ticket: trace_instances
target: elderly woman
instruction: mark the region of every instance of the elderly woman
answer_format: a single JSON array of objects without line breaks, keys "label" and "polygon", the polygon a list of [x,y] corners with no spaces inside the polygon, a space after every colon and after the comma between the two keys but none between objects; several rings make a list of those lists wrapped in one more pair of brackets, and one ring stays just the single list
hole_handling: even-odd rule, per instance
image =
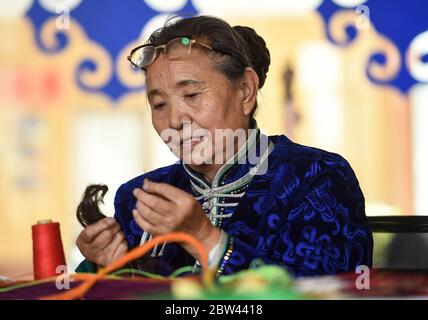
[{"label": "elderly woman", "polygon": [[[364,197],[355,174],[346,160],[339,155],[292,142],[284,135],[267,137],[261,133],[254,118],[257,105],[257,92],[264,84],[270,61],[269,52],[263,39],[250,27],[232,27],[222,20],[214,17],[201,16],[173,21],[153,33],[146,44],[132,50],[129,59],[133,66],[145,71],[147,83],[147,95],[151,108],[152,122],[156,131],[180,159],[178,163],[143,174],[122,185],[118,190],[115,199],[115,217],[103,219],[85,228],[77,239],[77,245],[86,259],[76,271],[90,271],[89,265],[104,266],[123,255],[130,249],[143,243],[153,236],[179,231],[189,233],[201,242],[209,254],[209,265],[218,269],[218,274],[229,274],[251,267],[252,261],[281,265],[294,276],[333,274],[354,270],[359,265],[372,266],[372,235],[365,213]],[[166,244],[154,249],[145,262],[155,266],[154,271],[167,274],[185,265],[198,265],[198,255],[193,248],[185,244]],[[233,143],[223,143],[225,138]]]}]

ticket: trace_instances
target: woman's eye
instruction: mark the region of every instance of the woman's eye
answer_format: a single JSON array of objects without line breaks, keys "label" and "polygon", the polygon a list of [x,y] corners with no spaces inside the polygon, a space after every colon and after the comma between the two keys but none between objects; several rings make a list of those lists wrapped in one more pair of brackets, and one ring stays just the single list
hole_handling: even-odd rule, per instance
[{"label": "woman's eye", "polygon": [[153,105],[153,109],[156,109],[154,110],[162,108],[165,104],[166,103],[158,103]]},{"label": "woman's eye", "polygon": [[198,93],[188,93],[190,94],[186,94],[185,97],[188,98],[192,99],[198,96],[200,94]]}]

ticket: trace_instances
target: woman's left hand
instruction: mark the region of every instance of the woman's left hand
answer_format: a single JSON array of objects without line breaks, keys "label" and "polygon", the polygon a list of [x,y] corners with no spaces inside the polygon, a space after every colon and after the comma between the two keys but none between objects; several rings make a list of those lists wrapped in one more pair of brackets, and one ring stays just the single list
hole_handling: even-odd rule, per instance
[{"label": "woman's left hand", "polygon": [[[133,193],[137,200],[136,207],[133,211],[133,215],[138,225],[145,231],[155,236],[178,231],[189,233],[202,243],[205,248],[208,252],[216,245],[220,238],[220,231],[209,221],[200,204],[193,196],[182,190],[166,183],[158,183],[145,179],[143,187],[134,189]],[[198,260],[197,254],[194,248],[186,244],[182,244],[183,248]]]}]

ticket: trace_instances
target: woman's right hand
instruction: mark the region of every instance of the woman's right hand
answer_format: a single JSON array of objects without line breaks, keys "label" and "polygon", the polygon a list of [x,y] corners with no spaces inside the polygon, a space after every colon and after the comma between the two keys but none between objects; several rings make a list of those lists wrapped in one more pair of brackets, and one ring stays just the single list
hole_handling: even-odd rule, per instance
[{"label": "woman's right hand", "polygon": [[114,218],[108,217],[86,227],[79,235],[77,239],[76,244],[83,255],[86,259],[102,267],[104,267],[125,254],[128,250],[128,246],[123,233],[121,230],[119,225]]}]

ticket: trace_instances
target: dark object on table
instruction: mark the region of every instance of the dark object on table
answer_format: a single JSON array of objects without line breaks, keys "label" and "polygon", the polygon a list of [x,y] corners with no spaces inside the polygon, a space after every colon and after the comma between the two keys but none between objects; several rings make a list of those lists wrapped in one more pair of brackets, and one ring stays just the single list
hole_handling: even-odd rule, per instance
[{"label": "dark object on table", "polygon": [[385,263],[387,268],[401,269],[405,269],[409,268],[414,269],[424,269],[428,270],[428,234],[410,233],[408,234],[404,233],[400,233],[395,235],[389,244],[386,250],[386,259]]},{"label": "dark object on table", "polygon": [[428,270],[428,216],[380,216],[376,217],[368,217],[372,231],[376,233],[393,233],[394,235],[385,250],[385,262],[383,268],[390,270]]}]

